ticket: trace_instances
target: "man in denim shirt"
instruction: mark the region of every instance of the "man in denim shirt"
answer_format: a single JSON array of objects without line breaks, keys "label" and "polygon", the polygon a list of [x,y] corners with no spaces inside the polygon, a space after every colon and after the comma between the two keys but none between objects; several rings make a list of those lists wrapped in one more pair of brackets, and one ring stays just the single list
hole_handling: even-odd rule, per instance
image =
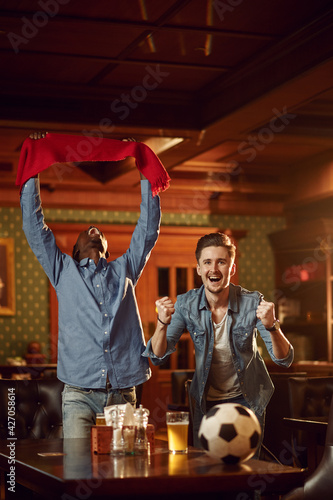
[{"label": "man in denim shirt", "polygon": [[148,344],[144,355],[150,356],[153,364],[158,365],[164,363],[175,349],[176,344],[184,331],[189,331],[194,345],[196,366],[191,386],[191,394],[196,402],[194,414],[194,444],[199,447],[198,432],[202,417],[214,405],[227,402],[236,402],[252,409],[258,418],[263,431],[265,410],[274,390],[273,385],[264,362],[259,353],[256,338],[259,332],[273,361],[279,365],[289,367],[293,360],[293,348],[282,332],[278,320],[276,320],[274,304],[263,300],[263,295],[256,291],[252,292],[230,283],[230,279],[235,272],[235,257],[236,249],[228,236],[220,233],[214,233],[203,236],[199,241],[196,248],[197,270],[202,279],[203,285],[199,288],[178,296],[175,306],[168,296],[156,301],[158,320],[155,332]]},{"label": "man in denim shirt", "polygon": [[76,438],[90,436],[90,426],[94,424],[96,413],[103,412],[105,406],[129,402],[135,405],[136,399],[135,387],[147,381],[151,375],[148,359],[141,355],[146,347],[135,295],[135,286],[158,238],[160,221],[160,207],[159,196],[153,197],[149,181],[141,173],[141,212],[128,249],[125,254],[113,261],[107,262],[108,254],[106,237],[95,225],[80,233],[71,256],[64,253],[58,248],[52,232],[45,222],[41,204],[39,177],[30,178],[21,189],[21,201],[23,228],[29,244],[56,291],[59,305],[59,326],[57,375],[65,384],[63,395],[63,421],[64,437]]}]

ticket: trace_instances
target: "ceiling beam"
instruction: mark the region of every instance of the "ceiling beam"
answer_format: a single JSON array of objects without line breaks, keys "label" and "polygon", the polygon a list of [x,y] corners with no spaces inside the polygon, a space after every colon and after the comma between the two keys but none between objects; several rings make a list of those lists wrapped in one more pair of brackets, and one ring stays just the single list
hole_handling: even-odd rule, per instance
[{"label": "ceiling beam", "polygon": [[260,54],[256,59],[245,64],[237,71],[233,71],[229,78],[224,76],[218,81],[208,86],[200,92],[200,98],[203,103],[202,110],[202,128],[214,122],[222,116],[242,107],[247,103],[300,76],[310,69],[317,67],[325,62],[330,61],[333,55],[333,8],[331,7],[309,25],[276,43],[273,47],[269,47]]},{"label": "ceiling beam", "polygon": [[[161,23],[163,21],[158,21],[154,23],[147,21],[127,21],[122,19],[102,18],[88,18],[75,16],[75,19],[69,16],[59,14],[51,21],[55,24],[59,24],[59,29],[75,30],[79,24],[90,28],[98,30],[102,27],[110,28],[115,27],[142,29],[145,33],[145,38],[157,32],[177,32],[193,34],[213,35],[217,37],[226,37],[240,39],[267,40],[266,41],[276,40],[281,38],[275,35],[264,33],[244,31],[245,30],[229,30],[212,26],[188,26],[188,25]],[[22,24],[22,17],[31,18],[31,12],[23,11],[19,13],[15,12],[8,12],[0,14],[0,29],[5,33],[11,29],[15,29],[20,21]],[[181,1],[181,9],[186,2]]]}]

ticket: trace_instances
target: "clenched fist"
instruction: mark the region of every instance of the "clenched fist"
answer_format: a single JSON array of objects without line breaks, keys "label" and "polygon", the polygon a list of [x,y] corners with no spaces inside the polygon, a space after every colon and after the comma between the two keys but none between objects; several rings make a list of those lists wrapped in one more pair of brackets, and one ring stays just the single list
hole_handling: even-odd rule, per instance
[{"label": "clenched fist", "polygon": [[164,297],[160,299],[159,299],[155,302],[156,308],[160,322],[163,324],[169,324],[171,320],[171,317],[175,310],[173,301],[168,297]]},{"label": "clenched fist", "polygon": [[266,328],[271,328],[276,318],[275,317],[275,308],[274,303],[270,302],[266,302],[265,300],[262,300],[259,305],[256,311],[257,316],[261,321],[265,327]]}]

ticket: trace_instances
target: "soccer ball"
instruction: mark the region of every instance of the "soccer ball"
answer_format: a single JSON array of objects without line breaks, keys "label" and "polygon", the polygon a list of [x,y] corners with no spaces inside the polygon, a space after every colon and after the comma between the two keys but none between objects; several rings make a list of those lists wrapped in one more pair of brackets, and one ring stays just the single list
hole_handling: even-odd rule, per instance
[{"label": "soccer ball", "polygon": [[210,409],[203,418],[199,430],[199,438],[205,452],[211,457],[220,459],[224,464],[235,464],[247,460],[253,456],[258,446],[261,434],[261,430],[259,422],[253,411],[239,404],[228,403],[219,404]]}]

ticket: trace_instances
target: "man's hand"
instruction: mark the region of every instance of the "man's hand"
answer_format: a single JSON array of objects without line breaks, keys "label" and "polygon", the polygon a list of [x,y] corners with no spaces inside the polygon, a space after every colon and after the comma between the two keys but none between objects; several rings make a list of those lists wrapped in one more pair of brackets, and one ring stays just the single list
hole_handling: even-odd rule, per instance
[{"label": "man's hand", "polygon": [[266,328],[271,328],[276,318],[275,317],[275,308],[274,303],[270,302],[266,302],[265,300],[262,300],[259,305],[256,311],[257,316],[261,321],[265,327]]},{"label": "man's hand", "polygon": [[123,138],[122,141],[127,142],[138,142],[137,140],[131,137],[127,138]]},{"label": "man's hand", "polygon": [[30,139],[34,139],[34,140],[38,139],[45,138],[45,136],[49,133],[47,132],[43,132],[37,131],[39,132],[34,132],[31,134],[29,136]]},{"label": "man's hand", "polygon": [[152,350],[157,357],[163,357],[167,350],[167,325],[170,324],[171,318],[175,310],[174,305],[171,299],[167,296],[159,299],[155,302],[156,306],[156,311],[158,315],[158,319],[156,327],[154,334],[151,339],[151,344]]},{"label": "man's hand", "polygon": [[[274,331],[274,334],[271,334],[272,345],[273,351],[274,356],[278,359],[283,359],[287,357],[291,347],[289,342],[282,332],[281,328],[278,330]],[[265,328],[271,328],[275,320],[275,308],[274,303],[262,300],[259,305],[256,312],[257,316],[262,322]]]},{"label": "man's hand", "polygon": [[158,317],[163,324],[169,324],[171,320],[172,315],[175,311],[174,304],[172,300],[168,297],[164,297],[160,299],[159,299],[155,302],[156,308],[157,314],[158,312]]}]

